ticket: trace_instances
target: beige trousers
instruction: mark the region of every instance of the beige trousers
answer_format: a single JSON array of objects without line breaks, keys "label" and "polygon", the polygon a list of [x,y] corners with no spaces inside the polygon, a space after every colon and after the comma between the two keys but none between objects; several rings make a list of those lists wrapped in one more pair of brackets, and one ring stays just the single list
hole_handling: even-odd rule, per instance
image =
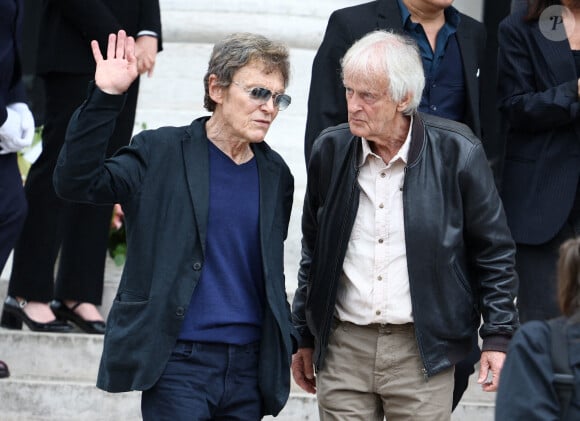
[{"label": "beige trousers", "polygon": [[321,421],[381,421],[386,417],[386,421],[418,421],[422,420],[437,421],[449,421],[451,417],[452,395],[454,384],[454,369],[452,368],[429,378],[425,376],[412,324],[402,325],[378,325],[360,326],[345,322],[337,322],[330,337],[328,350],[323,367],[317,375],[317,396]]}]

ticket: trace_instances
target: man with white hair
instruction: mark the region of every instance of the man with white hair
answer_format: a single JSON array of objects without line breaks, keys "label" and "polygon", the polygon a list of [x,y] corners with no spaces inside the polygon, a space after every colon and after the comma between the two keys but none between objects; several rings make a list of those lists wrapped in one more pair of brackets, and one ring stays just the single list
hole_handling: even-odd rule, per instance
[{"label": "man with white hair", "polygon": [[424,80],[420,57],[415,41],[405,36],[376,30],[355,43],[341,61],[348,113],[348,123],[326,129],[312,147],[302,221],[302,256],[293,306],[293,320],[301,336],[300,348],[293,358],[292,370],[295,381],[306,391],[317,394],[321,420],[425,420],[449,420],[451,415],[454,365],[469,353],[483,314],[481,367],[478,380],[486,392],[496,390],[507,345],[519,322],[514,303],[517,279],[514,267],[515,249],[482,144],[464,124],[418,112]]}]

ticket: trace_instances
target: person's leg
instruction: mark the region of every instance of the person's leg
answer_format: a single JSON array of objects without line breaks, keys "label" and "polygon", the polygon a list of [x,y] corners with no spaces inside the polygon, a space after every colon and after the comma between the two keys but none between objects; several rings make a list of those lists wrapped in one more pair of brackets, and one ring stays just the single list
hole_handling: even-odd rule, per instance
[{"label": "person's leg", "polygon": [[387,325],[381,328],[377,345],[376,380],[376,388],[382,399],[382,403],[387,420],[392,421],[449,421],[451,417],[451,405],[454,381],[453,377],[454,369],[450,368],[434,376],[426,378],[424,372],[424,366],[420,356],[413,325]]},{"label": "person's leg", "polygon": [[516,268],[519,278],[519,286],[517,300],[520,322],[522,323],[532,320],[545,320],[560,316],[561,314],[557,301],[557,281],[556,268],[560,245],[568,239],[578,235],[578,228],[580,217],[580,199],[577,198],[568,220],[554,238],[547,242],[539,245],[529,245],[518,243],[516,254]]},{"label": "person's leg", "polygon": [[[61,216],[62,245],[60,252],[59,265],[56,278],[55,297],[62,301],[90,303],[93,308],[86,308],[87,304],[83,304],[79,309],[79,313],[86,312],[85,318],[91,320],[100,316],[94,306],[101,304],[102,298],[105,264],[109,232],[113,205],[94,205],[75,203],[68,203]],[[131,138],[133,129],[138,96],[139,80],[137,79],[129,88],[123,109],[117,118],[115,127],[108,145],[107,156],[113,155],[119,148],[128,144]]]},{"label": "person's leg", "polygon": [[112,205],[100,206],[78,203],[68,203],[62,214],[62,240],[61,251],[56,278],[54,295],[56,299],[91,303],[95,305],[101,305],[109,229],[112,215]]},{"label": "person's leg", "polygon": [[478,337],[477,332],[473,335],[472,342],[472,347],[470,353],[466,358],[455,365],[452,410],[456,408],[460,401],[469,384],[469,378],[475,371],[475,365],[480,359],[481,351],[478,344]]},{"label": "person's leg", "polygon": [[155,385],[142,393],[141,406],[143,421],[171,420],[176,421],[184,421],[197,420],[202,421],[211,420],[223,394],[224,386],[224,373],[227,362],[227,352],[224,348],[185,341],[178,341],[167,364],[163,373]]},{"label": "person's leg", "polygon": [[376,329],[356,326],[350,323],[336,322],[335,328],[330,336],[327,352],[323,367],[317,374],[316,382],[320,421],[382,421],[384,416],[379,397],[374,392],[373,388],[375,381],[375,360],[377,352],[377,341],[378,333]]},{"label": "person's leg", "polygon": [[11,251],[15,244],[21,231],[26,216],[27,208],[27,204],[24,193],[21,176],[18,167],[16,154],[9,154],[5,155],[0,155],[0,273],[2,271]]},{"label": "person's leg", "polygon": [[60,244],[58,225],[59,218],[64,202],[57,197],[52,184],[52,175],[63,141],[66,128],[73,112],[82,102],[86,95],[86,88],[90,76],[80,76],[50,75],[44,77],[46,96],[46,116],[42,139],[42,153],[31,167],[26,179],[25,189],[29,210],[21,235],[15,247],[12,272],[8,291],[9,295],[22,297],[30,301],[46,303],[53,298],[53,281],[54,265]]},{"label": "person's leg", "polygon": [[228,368],[225,375],[225,386],[224,395],[214,417],[214,421],[252,421],[261,419],[262,409],[261,395],[258,380],[259,354],[260,346],[258,342],[254,344],[241,346],[229,345],[229,357]]},{"label": "person's leg", "polygon": [[142,393],[141,409],[144,421],[171,420],[179,421],[192,420],[227,420],[252,421],[261,419],[261,396],[258,384],[259,344],[244,345],[208,344],[185,341],[178,341],[160,379],[152,388]]},{"label": "person's leg", "polygon": [[516,261],[516,268],[519,278],[519,286],[517,298],[517,305],[521,324],[531,320],[544,320],[559,316],[556,294],[556,275],[555,271],[558,252],[559,242],[550,241],[549,243],[538,245],[517,244]]}]

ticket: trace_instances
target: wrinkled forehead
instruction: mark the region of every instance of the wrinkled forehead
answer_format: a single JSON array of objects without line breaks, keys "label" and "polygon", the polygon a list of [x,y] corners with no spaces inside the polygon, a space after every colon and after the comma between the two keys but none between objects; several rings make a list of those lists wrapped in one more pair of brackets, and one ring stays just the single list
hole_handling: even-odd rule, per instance
[{"label": "wrinkled forehead", "polygon": [[282,73],[279,68],[263,62],[264,61],[256,60],[258,61],[253,61],[242,67],[235,72],[235,77],[241,77],[248,83],[252,83],[256,84],[263,83],[276,84],[276,90],[284,90],[284,78]]},{"label": "wrinkled forehead", "polygon": [[389,85],[387,76],[384,74],[378,74],[373,71],[365,71],[358,69],[345,69],[343,76],[343,85],[357,91],[374,92],[384,91],[388,89]]}]

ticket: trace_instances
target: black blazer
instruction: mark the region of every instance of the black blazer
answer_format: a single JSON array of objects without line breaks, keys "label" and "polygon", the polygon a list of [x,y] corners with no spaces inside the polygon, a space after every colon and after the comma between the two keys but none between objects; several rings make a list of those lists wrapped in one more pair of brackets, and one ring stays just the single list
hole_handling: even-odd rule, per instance
[{"label": "black blazer", "polygon": [[[109,314],[97,384],[99,388],[112,392],[150,389],[162,374],[179,334],[193,291],[199,280],[204,263],[209,201],[209,166],[207,138],[205,132],[206,117],[194,120],[190,126],[144,131],[134,137],[130,146],[121,149],[109,160],[104,159],[108,138],[123,102],[123,96],[110,96],[95,88],[88,99],[72,117],[54,175],[55,190],[63,199],[97,204],[122,203],[127,226],[127,258],[116,296]],[[290,322],[290,309],[285,290],[284,265],[284,246],[293,200],[293,177],[283,159],[263,142],[252,146],[258,166],[260,203],[260,243],[256,245],[262,251],[264,287],[266,299],[260,353],[259,384],[263,399],[264,414],[277,414],[286,402],[290,389],[290,361],[297,342],[297,335]]]},{"label": "black blazer", "polygon": [[[371,31],[378,29],[393,30],[399,33],[404,33],[400,10],[396,0],[379,0],[338,10],[331,14],[323,40],[317,52],[313,63],[309,97],[304,149],[306,161],[308,163],[313,142],[324,128],[347,122],[347,107],[341,73],[340,60],[353,43]],[[461,13],[461,21],[456,34],[463,62],[466,92],[465,122],[479,138],[481,136],[479,73],[483,58],[485,39],[485,30],[482,24]]]},{"label": "black blazer", "polygon": [[578,99],[578,76],[568,41],[552,42],[540,32],[537,22],[527,23],[523,20],[524,13],[520,12],[509,16],[502,21],[499,28],[498,95],[500,112],[506,123],[506,151],[501,192],[511,231],[516,242],[527,244],[539,244],[549,241],[563,226],[571,212],[580,178],[580,103]]},{"label": "black blazer", "polygon": [[95,66],[90,45],[90,41],[94,39],[98,41],[104,56],[109,33],[116,33],[123,28],[129,35],[136,36],[139,31],[144,30],[154,31],[159,37],[159,52],[162,48],[161,35],[161,25],[159,0],[44,0],[39,35],[37,65],[37,74],[44,74],[52,72],[73,73],[79,74],[94,73]]}]

